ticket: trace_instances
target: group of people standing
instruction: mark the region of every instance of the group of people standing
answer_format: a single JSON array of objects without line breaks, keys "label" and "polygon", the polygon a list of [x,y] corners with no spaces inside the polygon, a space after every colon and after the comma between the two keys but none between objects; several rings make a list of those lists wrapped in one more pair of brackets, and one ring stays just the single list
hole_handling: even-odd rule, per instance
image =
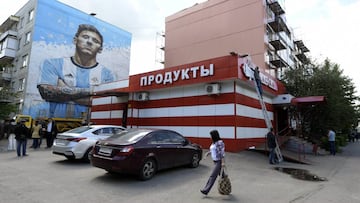
[{"label": "group of people standing", "polygon": [[17,124],[13,118],[7,127],[6,132],[8,139],[8,151],[16,150],[18,157],[29,155],[26,153],[27,145],[28,138],[32,138],[33,142],[30,148],[37,149],[41,147],[43,137],[47,138],[46,139],[46,148],[51,148],[53,144],[54,139],[57,134],[57,128],[55,122],[50,118],[47,123],[36,120],[30,129],[25,125],[25,120],[22,120]]}]

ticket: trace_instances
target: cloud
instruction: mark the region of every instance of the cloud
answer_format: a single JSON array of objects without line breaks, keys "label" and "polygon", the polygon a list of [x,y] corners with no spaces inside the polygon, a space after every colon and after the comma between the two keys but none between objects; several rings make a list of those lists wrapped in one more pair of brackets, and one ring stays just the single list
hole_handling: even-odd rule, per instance
[{"label": "cloud", "polygon": [[356,58],[358,58],[357,54],[360,47],[360,42],[357,40],[360,35],[360,30],[358,26],[358,20],[360,16],[359,12],[360,8],[360,1],[350,0],[329,0],[325,1],[319,0],[306,0],[302,1],[292,1],[286,5],[286,14],[288,17],[289,25],[294,28],[294,31],[297,37],[303,40],[305,44],[310,50],[310,56],[316,58],[318,62],[322,62],[325,58],[329,58],[333,62],[339,64],[340,68],[344,70],[344,74],[352,79],[355,84],[359,96],[360,86],[360,79],[357,75],[358,71]]}]

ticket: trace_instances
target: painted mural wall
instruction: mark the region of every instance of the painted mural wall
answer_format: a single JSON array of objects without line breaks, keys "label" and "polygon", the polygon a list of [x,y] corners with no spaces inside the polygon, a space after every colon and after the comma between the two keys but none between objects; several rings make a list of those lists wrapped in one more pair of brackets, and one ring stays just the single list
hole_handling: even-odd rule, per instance
[{"label": "painted mural wall", "polygon": [[48,117],[79,118],[87,114],[91,96],[95,87],[101,84],[128,79],[129,75],[130,54],[131,42],[131,33],[100,20],[88,14],[68,6],[56,1],[38,0],[38,5],[35,13],[35,23],[32,35],[32,46],[29,61],[29,72],[23,114],[28,114],[34,117]]}]

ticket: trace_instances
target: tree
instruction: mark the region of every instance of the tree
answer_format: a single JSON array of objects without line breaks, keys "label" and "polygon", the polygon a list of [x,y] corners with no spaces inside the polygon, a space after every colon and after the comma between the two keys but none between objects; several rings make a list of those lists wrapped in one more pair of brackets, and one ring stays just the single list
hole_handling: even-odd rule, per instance
[{"label": "tree", "polygon": [[350,78],[344,75],[338,64],[332,63],[328,58],[321,64],[310,64],[305,67],[295,69],[291,69],[286,72],[283,80],[288,91],[288,92],[296,97],[313,96],[326,96],[326,104],[305,106],[300,109],[303,131],[307,132],[309,136],[315,135],[324,135],[325,131],[331,127],[332,128],[339,132],[347,133],[352,127],[357,126],[357,122],[360,114],[359,111],[359,97],[356,96],[355,86]]},{"label": "tree", "polygon": [[11,92],[11,90],[7,87],[0,87],[0,119],[7,119],[11,112],[16,112],[17,108],[17,106],[11,103],[11,98],[15,98],[16,96],[16,94]]}]

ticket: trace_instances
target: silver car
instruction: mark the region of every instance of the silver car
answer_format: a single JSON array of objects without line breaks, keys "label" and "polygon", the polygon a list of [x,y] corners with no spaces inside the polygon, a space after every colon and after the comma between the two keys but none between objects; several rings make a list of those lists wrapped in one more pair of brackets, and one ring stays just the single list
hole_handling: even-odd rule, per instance
[{"label": "silver car", "polygon": [[68,159],[82,159],[89,162],[88,156],[94,145],[98,140],[101,140],[118,133],[126,128],[121,126],[111,125],[90,125],[88,126],[83,126],[61,133],[57,135],[53,145],[52,150],[53,154],[61,155],[66,157]]}]

